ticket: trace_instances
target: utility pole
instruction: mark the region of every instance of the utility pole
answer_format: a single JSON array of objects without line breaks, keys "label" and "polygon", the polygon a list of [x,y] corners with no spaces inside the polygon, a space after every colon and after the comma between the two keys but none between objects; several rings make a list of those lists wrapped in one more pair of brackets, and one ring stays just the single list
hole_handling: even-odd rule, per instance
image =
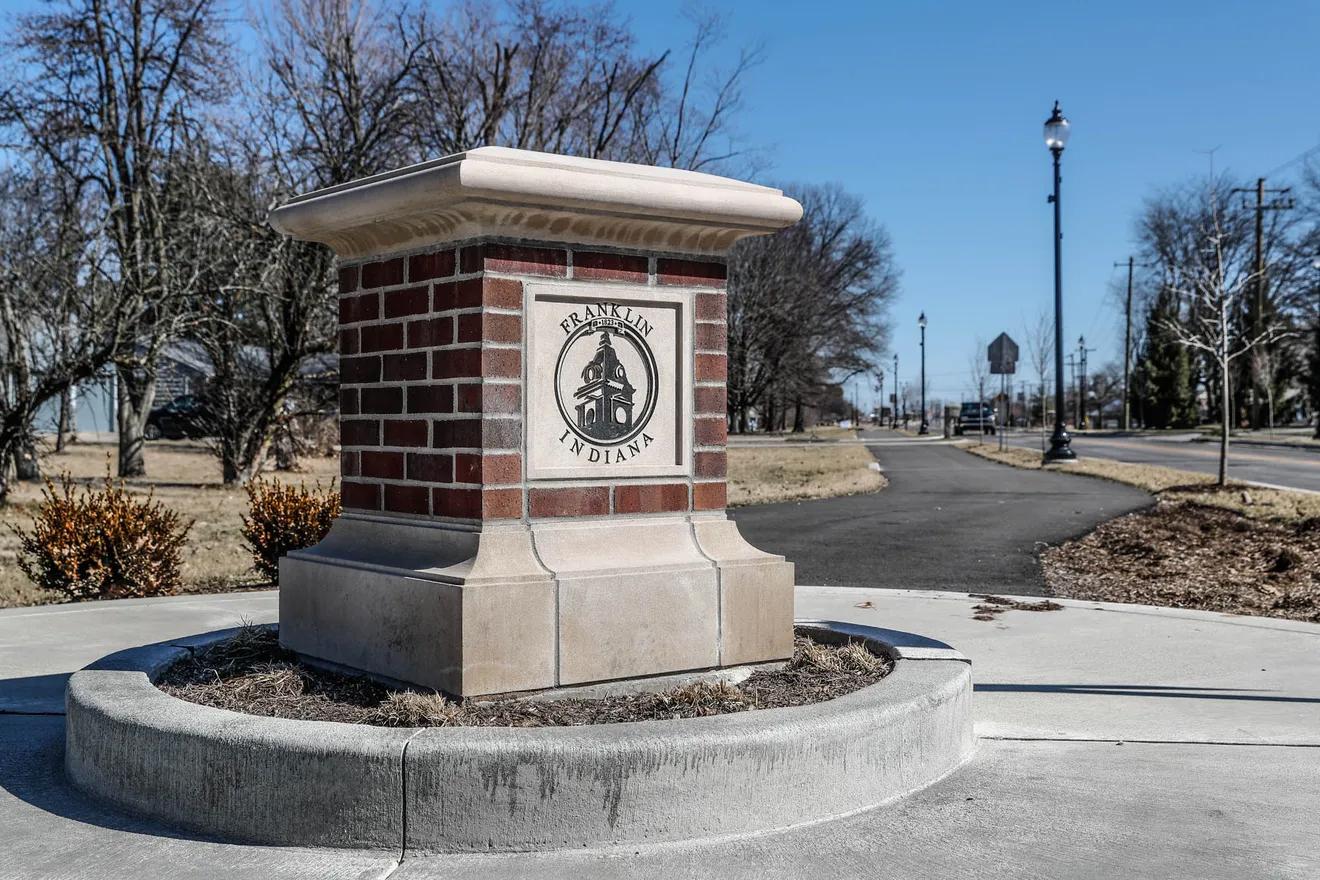
[{"label": "utility pole", "polygon": [[[1075,354],[1069,353],[1067,357],[1067,361],[1070,377],[1069,381],[1073,388],[1076,395],[1077,379],[1077,360]],[[1078,417],[1078,408],[1077,401],[1075,398],[1074,407],[1074,425],[1075,429],[1080,428],[1080,421]]]},{"label": "utility pole", "polygon": [[[1280,211],[1292,209],[1296,204],[1290,196],[1290,187],[1266,188],[1266,178],[1259,177],[1254,189],[1234,188],[1231,194],[1249,194],[1255,192],[1255,206],[1248,205],[1255,213],[1254,248],[1254,311],[1250,323],[1250,338],[1257,338],[1264,332],[1264,308],[1266,300],[1267,282],[1264,249],[1264,216],[1266,211]],[[1248,414],[1252,428],[1259,427],[1259,414],[1257,406],[1250,406]],[[1279,197],[1266,204],[1267,194]],[[1254,393],[1256,383],[1252,381],[1251,388]],[[1265,378],[1267,382],[1272,382],[1273,376]]]},{"label": "utility pole", "polygon": [[[1122,430],[1126,432],[1131,430],[1130,407],[1130,375],[1133,281],[1135,260],[1130,255],[1126,263],[1127,269],[1127,283],[1125,305],[1125,326],[1123,372],[1123,393]],[[1123,263],[1115,263],[1116,267]]]},{"label": "utility pole", "polygon": [[898,425],[898,416],[900,388],[898,366],[899,368],[899,358],[896,352],[893,357],[893,362],[894,366],[893,370],[894,404],[891,423],[891,428],[897,431]]},{"label": "utility pole", "polygon": [[1087,396],[1087,369],[1088,353],[1097,350],[1093,348],[1087,348],[1084,336],[1079,336],[1079,356],[1080,378],[1078,404],[1078,411],[1079,415],[1077,425],[1078,429],[1084,428],[1088,417],[1086,400]]}]

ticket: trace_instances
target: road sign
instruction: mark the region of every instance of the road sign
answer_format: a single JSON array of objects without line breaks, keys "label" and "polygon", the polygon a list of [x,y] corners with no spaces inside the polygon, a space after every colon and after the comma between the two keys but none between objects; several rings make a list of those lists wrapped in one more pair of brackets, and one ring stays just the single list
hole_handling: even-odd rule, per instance
[{"label": "road sign", "polygon": [[1003,374],[1010,375],[1014,374],[1019,353],[1018,345],[1005,333],[1001,333],[988,347],[988,356],[991,374]]}]

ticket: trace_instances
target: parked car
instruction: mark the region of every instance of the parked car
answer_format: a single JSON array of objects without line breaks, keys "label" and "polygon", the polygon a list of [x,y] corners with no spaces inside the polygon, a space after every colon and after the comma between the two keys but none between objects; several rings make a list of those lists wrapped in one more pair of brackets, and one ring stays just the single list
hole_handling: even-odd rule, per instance
[{"label": "parked car", "polygon": [[978,433],[995,435],[997,431],[995,410],[987,404],[976,402],[963,402],[953,432],[959,436],[970,433]]},{"label": "parked car", "polygon": [[210,435],[210,411],[204,399],[194,395],[180,395],[161,407],[153,408],[149,413],[144,432],[146,440],[196,438]]}]

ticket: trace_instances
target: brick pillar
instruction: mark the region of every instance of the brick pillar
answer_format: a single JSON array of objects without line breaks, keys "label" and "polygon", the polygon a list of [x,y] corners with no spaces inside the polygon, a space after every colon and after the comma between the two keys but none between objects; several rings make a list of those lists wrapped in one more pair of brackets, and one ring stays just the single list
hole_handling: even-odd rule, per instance
[{"label": "brick pillar", "polygon": [[[300,653],[462,695],[523,690],[776,659],[791,654],[792,565],[748,546],[726,515],[726,248],[749,230],[709,207],[675,210],[674,199],[705,195],[708,176],[485,148],[293,201],[271,217],[284,232],[329,243],[340,252],[341,466],[345,512],[322,545],[288,556],[281,565],[281,641]],[[748,216],[774,229],[797,206],[773,190],[736,183]],[[623,218],[601,207],[603,186],[629,207]],[[492,187],[519,209],[489,207]],[[639,193],[650,195],[658,206],[637,216]],[[578,184],[591,192],[589,206],[570,198]],[[489,169],[490,184],[467,183]],[[417,192],[448,192],[427,202]]]}]

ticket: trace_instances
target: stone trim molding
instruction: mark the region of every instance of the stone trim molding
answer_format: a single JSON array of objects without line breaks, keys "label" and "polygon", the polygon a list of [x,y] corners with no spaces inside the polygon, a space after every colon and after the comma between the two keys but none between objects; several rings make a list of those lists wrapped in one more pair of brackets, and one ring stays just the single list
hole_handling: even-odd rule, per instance
[{"label": "stone trim molding", "polygon": [[879,806],[926,787],[964,764],[974,752],[970,664],[950,649],[940,656],[907,655],[901,645],[939,644],[917,636],[825,621],[805,624],[823,634],[860,638],[896,658],[894,672],[876,685],[821,704],[673,721],[650,721],[580,727],[398,729],[245,715],[184,702],[157,690],[152,682],[170,663],[232,631],[120,652],[72,675],[67,692],[66,772],[76,788],[118,806],[199,833],[266,845],[369,848],[405,852],[539,851],[641,845],[763,832],[824,820]]},{"label": "stone trim molding", "polygon": [[498,147],[483,147],[299,196],[271,212],[269,221],[277,230],[297,238],[325,243],[346,259],[480,236],[509,236],[695,254],[723,254],[741,237],[771,232],[798,222],[802,206],[776,189],[698,172],[564,156]]}]

